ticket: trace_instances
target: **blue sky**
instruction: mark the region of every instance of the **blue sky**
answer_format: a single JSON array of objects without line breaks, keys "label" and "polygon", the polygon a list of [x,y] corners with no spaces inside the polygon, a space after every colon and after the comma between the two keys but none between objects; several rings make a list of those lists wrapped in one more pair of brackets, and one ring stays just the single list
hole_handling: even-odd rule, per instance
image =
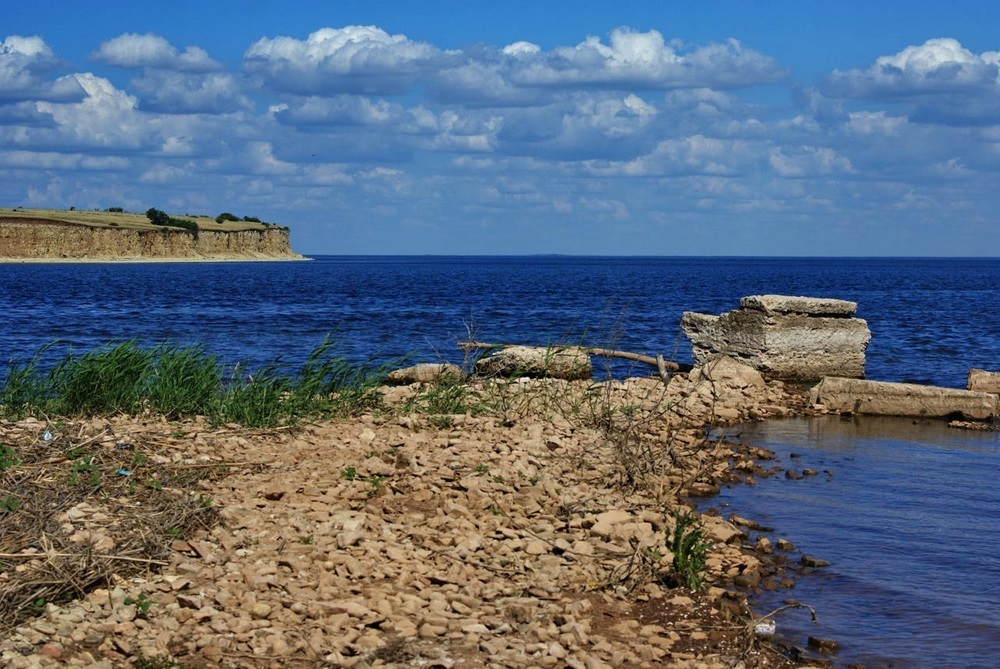
[{"label": "blue sky", "polygon": [[628,2],[334,2],[57,0],[6,4],[0,11],[0,206],[160,209],[176,214],[233,212],[291,226],[294,249],[309,254],[895,255],[998,256],[1000,248],[1000,2]]}]

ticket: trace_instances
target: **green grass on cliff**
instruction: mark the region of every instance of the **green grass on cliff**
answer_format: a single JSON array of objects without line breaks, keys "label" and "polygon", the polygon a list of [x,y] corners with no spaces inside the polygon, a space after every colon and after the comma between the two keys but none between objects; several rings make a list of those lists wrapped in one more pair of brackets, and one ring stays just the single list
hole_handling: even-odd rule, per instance
[{"label": "green grass on cliff", "polygon": [[[10,217],[62,221],[103,228],[114,227],[143,230],[160,229],[151,223],[144,212],[120,212],[23,208],[0,208],[0,218]],[[211,231],[237,232],[251,230],[263,230],[276,227],[268,224],[244,221],[224,221],[218,224],[213,217],[202,215],[171,214],[175,218],[192,221],[197,224],[200,230]]]}]

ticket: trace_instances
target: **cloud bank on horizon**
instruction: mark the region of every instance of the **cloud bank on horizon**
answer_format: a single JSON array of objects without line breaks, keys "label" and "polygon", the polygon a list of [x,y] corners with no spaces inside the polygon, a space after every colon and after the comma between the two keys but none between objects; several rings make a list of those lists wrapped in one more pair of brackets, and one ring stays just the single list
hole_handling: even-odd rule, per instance
[{"label": "cloud bank on horizon", "polygon": [[666,255],[1000,255],[1000,51],[974,52],[952,37],[936,37],[878,57],[865,67],[832,71],[815,82],[796,82],[789,64],[733,39],[692,45],[652,29],[615,28],[603,36],[582,36],[578,43],[546,48],[529,40],[446,48],[371,25],[344,25],[306,34],[248,38],[242,54],[209,54],[209,46],[174,44],[156,32],[127,32],[94,44],[86,62],[68,62],[39,35],[7,35],[0,44],[0,197],[5,206],[147,209],[209,214],[234,210],[292,226],[294,247],[308,253],[557,253]]}]

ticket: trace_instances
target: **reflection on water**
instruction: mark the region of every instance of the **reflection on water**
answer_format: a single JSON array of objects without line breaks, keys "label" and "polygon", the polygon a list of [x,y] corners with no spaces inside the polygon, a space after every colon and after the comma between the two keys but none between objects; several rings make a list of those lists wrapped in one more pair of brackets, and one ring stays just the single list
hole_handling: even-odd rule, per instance
[{"label": "reflection on water", "polygon": [[759,612],[769,612],[791,597],[816,609],[820,623],[813,626],[806,611],[779,614],[778,630],[804,646],[809,635],[835,639],[842,645],[837,664],[863,663],[868,666],[959,668],[997,667],[1000,652],[1000,542],[995,531],[1000,514],[1000,434],[958,430],[936,421],[866,417],[844,420],[840,416],[770,422],[735,428],[743,441],[772,450],[784,469],[812,469],[830,474],[793,480],[775,476],[754,486],[737,486],[724,490],[711,504],[777,529],[777,536],[791,540],[799,551],[832,562],[832,566],[798,577],[795,588],[762,593],[753,603]]}]

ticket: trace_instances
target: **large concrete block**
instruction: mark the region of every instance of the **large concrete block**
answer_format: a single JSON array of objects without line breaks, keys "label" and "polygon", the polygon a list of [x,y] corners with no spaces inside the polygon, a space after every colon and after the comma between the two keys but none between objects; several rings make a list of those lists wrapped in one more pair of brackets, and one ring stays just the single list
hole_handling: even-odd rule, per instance
[{"label": "large concrete block", "polygon": [[725,354],[748,364],[767,376],[789,380],[816,380],[825,376],[864,377],[865,352],[871,337],[866,321],[850,317],[856,310],[856,303],[841,300],[792,296],[762,295],[742,298],[740,308],[717,316],[688,312],[682,315],[681,327],[692,343],[693,354],[698,364],[702,364],[713,355]]},{"label": "large concrete block", "polygon": [[967,389],[973,391],[995,393],[1000,394],[1000,372],[993,372],[974,368],[970,370],[967,380]]},{"label": "large concrete block", "polygon": [[820,403],[833,410],[860,414],[944,418],[962,417],[968,420],[988,420],[1000,417],[1000,396],[989,393],[914,384],[882,382],[828,377],[812,388],[809,398],[815,403]]}]

